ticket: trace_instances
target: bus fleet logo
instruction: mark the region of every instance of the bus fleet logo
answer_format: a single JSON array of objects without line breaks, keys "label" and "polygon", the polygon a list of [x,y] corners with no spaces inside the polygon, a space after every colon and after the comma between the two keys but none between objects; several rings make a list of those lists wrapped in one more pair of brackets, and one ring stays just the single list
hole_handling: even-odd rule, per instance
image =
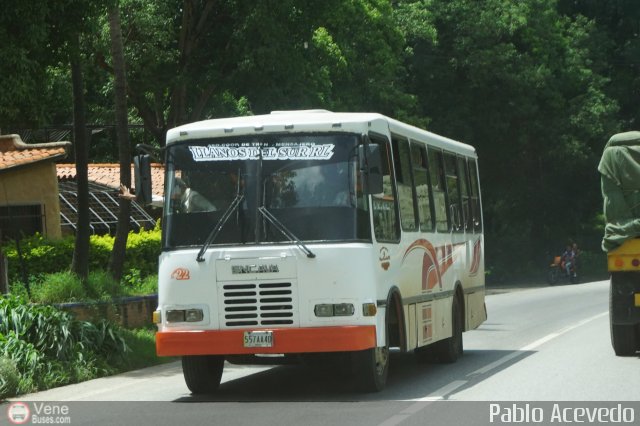
[{"label": "bus fleet logo", "polygon": [[171,277],[172,279],[181,280],[189,280],[190,278],[190,272],[188,269],[184,268],[177,268],[172,272]]},{"label": "bus fleet logo", "polygon": [[381,262],[381,266],[385,271],[389,269],[390,263],[390,257],[388,248],[384,246],[380,248],[379,257],[379,261]]},{"label": "bus fleet logo", "polygon": [[16,424],[26,424],[29,420],[30,414],[30,410],[27,404],[20,402],[14,402],[8,406],[7,413],[8,418],[11,423]]},{"label": "bus fleet logo", "polygon": [[257,160],[261,158],[264,160],[327,160],[333,157],[335,144],[327,144],[317,145],[313,144],[301,145],[274,147],[246,146],[222,146],[218,145],[198,146],[189,146],[194,161],[220,161],[243,160]]},{"label": "bus fleet logo", "polygon": [[231,268],[232,274],[272,273],[276,273],[279,272],[279,268],[277,264],[252,264],[250,265],[233,265]]}]

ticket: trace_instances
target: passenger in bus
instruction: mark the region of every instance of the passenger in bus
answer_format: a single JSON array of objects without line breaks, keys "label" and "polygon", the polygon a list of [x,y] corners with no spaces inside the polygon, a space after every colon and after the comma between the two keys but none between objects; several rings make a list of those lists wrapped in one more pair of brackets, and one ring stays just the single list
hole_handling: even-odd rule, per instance
[{"label": "passenger in bus", "polygon": [[322,181],[316,186],[319,196],[319,205],[324,206],[347,206],[354,205],[354,201],[349,190],[349,182],[347,172],[348,167],[346,163],[330,163],[321,167]]},{"label": "passenger in bus", "polygon": [[217,209],[212,203],[199,193],[191,188],[181,179],[177,177],[171,197],[172,199],[173,207],[177,212],[182,213],[202,212],[211,211],[216,211]]}]

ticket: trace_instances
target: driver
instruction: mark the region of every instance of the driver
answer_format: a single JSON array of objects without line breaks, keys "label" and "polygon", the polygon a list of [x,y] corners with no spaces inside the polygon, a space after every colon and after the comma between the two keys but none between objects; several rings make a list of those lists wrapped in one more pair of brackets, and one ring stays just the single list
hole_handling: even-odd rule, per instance
[{"label": "driver", "polygon": [[177,202],[177,208],[178,212],[189,213],[196,212],[217,211],[216,207],[206,198],[198,192],[187,186],[185,182],[180,178],[176,178],[175,185],[171,197],[173,202]]}]

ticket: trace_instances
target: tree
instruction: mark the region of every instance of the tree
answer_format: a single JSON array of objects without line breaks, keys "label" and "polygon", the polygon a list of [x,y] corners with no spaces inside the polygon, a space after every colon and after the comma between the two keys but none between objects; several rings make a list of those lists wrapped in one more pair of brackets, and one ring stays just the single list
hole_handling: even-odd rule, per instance
[{"label": "tree", "polygon": [[[111,56],[113,61],[114,79],[114,96],[116,129],[119,157],[121,185],[131,188],[131,156],[129,142],[128,117],[126,90],[126,75],[120,19],[119,2],[115,1],[108,11],[108,17],[111,40]],[[119,281],[122,276],[128,235],[131,207],[131,200],[121,197],[119,201],[119,212],[114,245],[111,255],[109,269],[113,277]]]},{"label": "tree", "polygon": [[477,146],[483,183],[484,216],[487,234],[487,257],[490,268],[501,264],[505,273],[543,264],[545,253],[551,247],[563,244],[567,236],[575,236],[580,224],[590,221],[600,202],[594,169],[602,144],[602,136],[614,125],[615,103],[604,94],[606,79],[594,72],[589,44],[593,25],[584,19],[569,19],[558,14],[554,0],[530,0],[515,2],[504,0],[454,0],[446,2],[424,1],[403,3],[414,7],[417,2],[426,10],[437,31],[436,40],[429,35],[412,38],[413,56],[409,65],[415,91],[434,131]]},{"label": "tree", "polygon": [[165,0],[151,2],[144,0],[127,0],[122,2],[122,24],[126,35],[125,54],[128,65],[128,96],[137,114],[159,144],[164,144],[165,130],[183,123],[217,116],[268,112],[274,109],[317,108],[370,110],[391,113],[398,111],[414,112],[416,100],[405,93],[403,83],[403,38],[395,27],[389,2],[384,0],[315,1],[311,0],[297,0],[254,2],[228,1]]},{"label": "tree", "polygon": [[89,216],[88,171],[87,141],[86,112],[82,69],[79,36],[78,35],[70,50],[70,59],[73,93],[73,101],[74,145],[76,172],[78,219],[76,225],[76,235],[71,270],[85,282],[88,276],[89,254],[90,220]]}]

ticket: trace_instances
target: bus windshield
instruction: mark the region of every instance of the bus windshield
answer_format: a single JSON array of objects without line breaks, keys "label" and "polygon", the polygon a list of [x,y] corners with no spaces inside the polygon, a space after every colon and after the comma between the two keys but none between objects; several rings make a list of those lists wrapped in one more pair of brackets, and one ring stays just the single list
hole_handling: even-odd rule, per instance
[{"label": "bus windshield", "polygon": [[[163,248],[200,246],[215,232],[215,237],[210,245],[222,245],[277,243],[290,243],[294,235],[299,241],[371,241],[371,236],[367,197],[363,194],[358,167],[357,148],[360,138],[352,134],[313,134],[258,135],[190,140],[173,144],[167,148],[167,174],[163,223]],[[269,214],[287,229],[285,233],[267,218]]]}]

